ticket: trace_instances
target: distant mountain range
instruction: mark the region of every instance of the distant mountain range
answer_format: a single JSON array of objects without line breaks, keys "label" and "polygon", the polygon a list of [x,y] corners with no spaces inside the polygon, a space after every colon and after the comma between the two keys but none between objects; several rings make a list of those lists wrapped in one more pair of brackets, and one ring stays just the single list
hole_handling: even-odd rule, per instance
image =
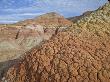
[{"label": "distant mountain range", "polygon": [[79,16],[72,17],[66,18],[69,20],[75,23],[76,22],[82,18],[85,18],[83,17],[90,15],[88,14],[92,13],[92,11],[88,11]]}]

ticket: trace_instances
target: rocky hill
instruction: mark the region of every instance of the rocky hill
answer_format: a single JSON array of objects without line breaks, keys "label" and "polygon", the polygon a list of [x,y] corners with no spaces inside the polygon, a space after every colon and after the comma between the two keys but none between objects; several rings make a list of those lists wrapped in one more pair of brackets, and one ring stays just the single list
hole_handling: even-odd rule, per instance
[{"label": "rocky hill", "polygon": [[[98,37],[100,39],[106,39],[104,38],[109,39],[110,29],[110,11],[109,13],[110,9],[110,6],[108,2],[106,5],[105,3],[105,5],[101,7],[97,10],[91,13],[85,17],[84,17],[79,20],[74,24],[74,29],[76,29],[71,31],[75,32],[73,33],[84,38],[85,37],[86,38],[87,36],[90,40],[91,39],[95,37],[97,38]],[[85,33],[90,33],[88,35]],[[70,32],[72,28],[73,29],[72,27],[70,30]]]},{"label": "rocky hill", "polygon": [[92,12],[93,11],[88,11],[79,16],[72,17],[66,18],[69,20],[75,23],[82,18],[83,18],[91,14]]},{"label": "rocky hill", "polygon": [[1,82],[110,82],[110,37],[109,33],[110,23],[110,3],[106,3],[104,6],[93,12],[89,15],[79,20],[78,21],[73,27],[68,29],[64,32],[60,32],[49,40],[40,46],[40,48],[35,48],[30,51],[25,54],[27,55],[17,61],[14,65],[10,67],[6,73],[3,73],[2,77]]},{"label": "rocky hill", "polygon": [[[65,28],[69,27],[70,23],[71,24],[73,23],[69,21],[62,16],[56,13],[49,13],[42,15],[34,19],[31,19],[34,21],[28,22],[28,20],[23,21],[16,24],[10,24],[4,25],[0,25],[0,62],[6,61],[9,60],[15,59],[22,55],[22,54],[35,46],[40,44],[43,41],[47,40],[53,36],[55,34],[57,34],[57,32],[61,31]],[[50,23],[54,24],[49,27]],[[44,22],[47,21],[48,18],[48,22]],[[35,22],[38,21],[37,23]],[[67,24],[68,26],[65,25]],[[53,18],[53,22],[52,20]],[[61,18],[61,22],[60,20]],[[54,26],[55,25],[57,26]]]},{"label": "rocky hill", "polygon": [[49,12],[51,13],[47,13],[37,17],[33,19],[25,20],[17,23],[17,25],[22,25],[35,24],[39,24],[43,26],[50,27],[54,27],[52,26],[57,27],[61,26],[59,27],[64,26],[71,26],[71,22],[69,21],[59,14],[54,12]]}]

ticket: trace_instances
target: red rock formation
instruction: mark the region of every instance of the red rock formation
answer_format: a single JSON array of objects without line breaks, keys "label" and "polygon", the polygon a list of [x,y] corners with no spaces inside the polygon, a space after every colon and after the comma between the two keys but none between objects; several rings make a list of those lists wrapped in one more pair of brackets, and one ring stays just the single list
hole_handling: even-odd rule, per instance
[{"label": "red rock formation", "polygon": [[[42,41],[50,39],[52,36],[53,35],[58,33],[58,32],[63,30],[63,29],[68,27],[72,25],[72,22],[69,21],[62,16],[56,13],[48,13],[43,15],[42,15],[34,19],[33,18],[31,22],[28,22],[28,20],[26,20],[16,24],[4,25],[0,25],[0,55],[4,56],[2,57],[4,58],[0,58],[0,61],[4,61],[8,60],[13,59],[14,56],[16,59],[16,55],[21,54],[32,48],[37,45],[39,45]],[[12,48],[9,47],[14,47]],[[8,50],[7,48],[8,46]]]},{"label": "red rock formation", "polygon": [[[110,82],[110,37],[108,29],[109,29],[109,25],[110,19],[108,19],[108,18],[110,14],[109,10],[110,8],[110,4],[106,4],[106,5],[90,15],[78,21],[75,27],[67,29],[67,31],[58,33],[48,41],[47,41],[42,45],[38,48],[33,48],[31,51],[27,52],[25,56],[19,60],[19,62],[10,67],[8,71],[5,73],[4,74],[2,80],[1,78],[1,82],[7,81],[10,82]],[[98,18],[101,17],[100,19]],[[103,14],[102,12],[103,10]]]},{"label": "red rock formation", "polygon": [[[42,37],[44,32],[39,31],[41,32],[38,31],[40,30],[31,29],[24,27],[24,28],[8,27],[2,27],[0,31],[0,62],[9,60],[17,58],[25,52],[30,49],[36,45],[38,45],[42,40],[43,42],[43,38]],[[41,36],[41,38],[38,37]]]},{"label": "red rock formation", "polygon": [[48,13],[37,17],[36,18],[27,20],[20,22],[16,23],[19,25],[23,25],[34,24],[38,24],[48,27],[46,26],[51,27],[57,27],[66,26],[67,27],[72,25],[72,21],[71,23],[70,21],[66,19],[62,16],[54,12],[50,12],[52,13]]},{"label": "red rock formation", "polygon": [[110,41],[105,43],[104,43],[106,46],[103,45],[103,39],[100,43],[98,39],[94,41],[88,40],[83,38],[83,39],[76,37],[70,32],[63,32],[61,33],[60,33],[55,37],[42,45],[39,49],[34,49],[29,53],[17,64],[11,67],[8,71],[5,76],[5,80],[6,80],[9,82],[110,82],[110,70],[109,72],[110,66],[110,45]]}]

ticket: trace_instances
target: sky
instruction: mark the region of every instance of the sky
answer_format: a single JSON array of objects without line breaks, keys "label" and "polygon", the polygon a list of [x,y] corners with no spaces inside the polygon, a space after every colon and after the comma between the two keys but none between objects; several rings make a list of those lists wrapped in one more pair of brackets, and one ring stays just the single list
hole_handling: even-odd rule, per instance
[{"label": "sky", "polygon": [[106,0],[0,0],[0,23],[8,23],[6,24],[10,23],[14,23],[19,21],[33,18],[46,13],[51,12],[56,12],[62,15],[67,18],[67,17],[71,17],[78,16],[82,14],[87,11],[90,11],[95,10],[106,3],[108,1]]}]

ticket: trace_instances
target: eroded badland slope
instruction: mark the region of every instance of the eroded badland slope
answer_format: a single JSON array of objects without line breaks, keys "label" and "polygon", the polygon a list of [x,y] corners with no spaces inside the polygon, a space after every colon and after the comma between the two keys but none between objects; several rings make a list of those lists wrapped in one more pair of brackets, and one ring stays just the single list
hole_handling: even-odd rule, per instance
[{"label": "eroded badland slope", "polygon": [[50,40],[46,42],[37,49],[37,48],[32,49],[30,52],[26,53],[27,55],[19,60],[20,61],[8,69],[10,70],[5,73],[4,74],[1,82],[6,82],[4,81],[11,82],[110,82],[110,36],[109,32],[110,24],[110,3],[106,3],[104,6],[93,12],[88,16],[83,18],[73,25],[73,28],[70,28],[68,29],[64,32],[60,32],[54,37]]},{"label": "eroded badland slope", "polygon": [[58,33],[57,32],[61,31],[66,28],[67,28],[73,24],[71,23],[73,22],[69,21],[62,16],[56,13],[53,12],[49,13],[36,17],[38,18],[32,19],[30,19],[34,21],[27,21],[29,20],[21,21],[20,23],[5,25],[0,25],[0,62],[6,61],[18,58],[20,56],[25,52],[29,50],[37,45],[40,45],[41,42],[49,39],[54,35]]}]

